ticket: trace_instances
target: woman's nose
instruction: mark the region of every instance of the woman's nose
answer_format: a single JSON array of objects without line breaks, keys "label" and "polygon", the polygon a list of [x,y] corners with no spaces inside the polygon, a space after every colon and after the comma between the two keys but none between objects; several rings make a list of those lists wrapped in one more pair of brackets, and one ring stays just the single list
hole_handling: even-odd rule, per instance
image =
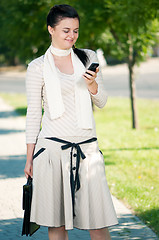
[{"label": "woman's nose", "polygon": [[74,38],[74,32],[72,32],[74,31],[70,32],[70,37],[73,38]]}]

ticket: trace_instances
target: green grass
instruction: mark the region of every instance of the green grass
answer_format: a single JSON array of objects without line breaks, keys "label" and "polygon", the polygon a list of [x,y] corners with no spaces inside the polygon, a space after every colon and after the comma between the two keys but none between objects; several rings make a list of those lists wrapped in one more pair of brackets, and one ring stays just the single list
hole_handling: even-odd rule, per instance
[{"label": "green grass", "polygon": [[140,130],[135,130],[131,128],[131,118],[130,103],[129,99],[117,98],[110,98],[105,108],[99,111],[95,111],[96,124],[100,147],[104,154],[105,158],[106,172],[107,178],[112,194],[123,200],[125,204],[131,208],[135,213],[138,216],[159,235],[159,166],[158,162],[159,158],[159,101],[155,100],[137,100]]},{"label": "green grass", "polygon": [[[126,205],[132,209],[134,213],[138,216],[159,235],[159,163],[158,165],[159,156],[159,100],[145,100],[137,99],[137,105],[139,117],[139,123],[140,129],[138,130],[131,129],[131,120],[130,101],[126,98],[109,98],[107,105],[104,109],[99,110],[95,109],[95,116],[97,132],[100,147],[105,157],[106,173],[109,186],[113,195],[122,200]],[[0,94],[6,101],[17,109],[20,114],[24,115],[26,112],[26,100],[24,95],[16,95]]]},{"label": "green grass", "polygon": [[16,109],[16,110],[20,115],[25,116],[26,114],[27,107],[27,103],[26,96],[23,94],[12,94],[4,93],[0,93],[0,97],[4,99],[6,102],[7,103]]}]

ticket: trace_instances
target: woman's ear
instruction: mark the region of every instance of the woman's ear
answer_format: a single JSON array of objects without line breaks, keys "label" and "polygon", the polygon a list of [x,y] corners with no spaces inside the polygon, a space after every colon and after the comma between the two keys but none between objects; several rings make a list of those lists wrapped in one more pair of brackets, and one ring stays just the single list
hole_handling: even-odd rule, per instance
[{"label": "woman's ear", "polygon": [[48,26],[48,31],[50,34],[51,36],[53,34],[54,30],[51,26]]}]

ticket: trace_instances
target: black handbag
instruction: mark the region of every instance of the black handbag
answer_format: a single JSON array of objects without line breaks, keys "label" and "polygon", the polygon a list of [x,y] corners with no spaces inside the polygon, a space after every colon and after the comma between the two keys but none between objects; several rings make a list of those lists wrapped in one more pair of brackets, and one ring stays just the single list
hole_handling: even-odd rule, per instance
[{"label": "black handbag", "polygon": [[30,221],[31,206],[32,194],[32,178],[29,176],[26,184],[24,185],[23,186],[23,205],[24,215],[22,231],[22,236],[24,235],[28,236],[29,234],[30,236],[37,231],[40,227],[40,226],[35,223],[31,222]]}]

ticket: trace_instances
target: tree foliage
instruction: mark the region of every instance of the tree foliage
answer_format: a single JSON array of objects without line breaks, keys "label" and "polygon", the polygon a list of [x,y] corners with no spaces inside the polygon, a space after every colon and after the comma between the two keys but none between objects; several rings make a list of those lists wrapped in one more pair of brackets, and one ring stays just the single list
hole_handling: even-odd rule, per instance
[{"label": "tree foliage", "polygon": [[9,63],[15,62],[14,61],[15,56],[19,58],[21,62],[27,62],[36,57],[42,55],[47,48],[50,41],[48,32],[46,26],[46,17],[48,13],[50,8],[55,4],[59,4],[61,2],[58,0],[51,1],[49,0],[11,0],[9,1],[1,0],[0,5],[1,12],[0,15],[1,24],[0,29],[1,34],[0,47],[0,52],[5,54],[6,58],[6,61],[9,60]]},{"label": "tree foliage", "polygon": [[[150,47],[155,43],[159,25],[157,19],[157,9],[159,9],[156,1],[142,0],[144,1],[132,0],[101,0],[99,1],[95,0],[93,1],[82,1],[80,5],[80,10],[85,17],[82,18],[82,29],[81,31],[83,35],[82,39],[86,39],[85,44],[94,48],[101,47],[105,50],[106,54],[110,48],[111,50],[111,54],[119,58],[127,58],[129,50],[130,44],[134,49],[134,61],[140,62],[143,58],[148,52]],[[87,12],[88,8],[90,10]]]},{"label": "tree foliage", "polygon": [[[127,58],[129,46],[133,43],[134,49],[134,54],[138,63],[149,50],[149,46],[153,44],[155,38],[157,23],[154,19],[158,17],[157,9],[159,9],[159,5],[157,0],[144,0],[140,1],[136,0],[94,0],[90,1],[66,0],[65,3],[74,6],[78,11],[81,18],[80,31],[80,36],[76,46],[87,48],[95,49],[99,47],[103,48],[107,55],[111,49],[111,54],[119,58]],[[26,62],[44,53],[50,43],[49,36],[46,27],[46,17],[50,8],[56,4],[60,4],[61,0],[9,0],[11,1],[0,0],[0,18],[1,22],[0,29],[1,34],[0,45],[0,53],[5,54],[6,58],[10,63],[14,62],[15,56],[19,58],[21,62]]]}]

